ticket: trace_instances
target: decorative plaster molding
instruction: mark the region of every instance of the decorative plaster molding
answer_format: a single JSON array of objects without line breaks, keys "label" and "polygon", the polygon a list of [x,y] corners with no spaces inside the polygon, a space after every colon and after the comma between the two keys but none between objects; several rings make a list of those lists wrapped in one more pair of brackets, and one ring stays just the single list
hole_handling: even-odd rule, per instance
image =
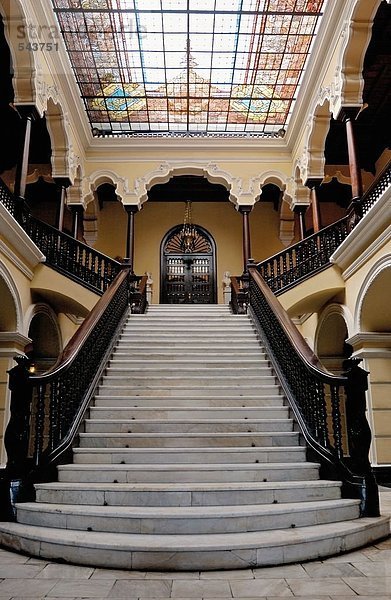
[{"label": "decorative plaster molding", "polygon": [[[0,204],[0,233],[3,237],[12,247],[17,248],[20,255],[26,262],[27,266],[33,268],[38,264],[46,261],[44,254],[41,252],[22,228],[10,214],[2,204]],[[19,269],[21,262],[20,259],[14,263]]]},{"label": "decorative plaster molding", "polygon": [[19,258],[15,253],[11,251],[9,247],[0,239],[0,253],[7,257],[13,265],[17,267],[19,271],[31,281],[32,281],[34,275],[33,271],[26,266]]},{"label": "decorative plaster molding", "polygon": [[350,338],[346,340],[354,349],[353,357],[369,358],[387,358],[391,359],[391,333],[363,332],[358,332]]},{"label": "decorative plaster molding", "polygon": [[[160,164],[158,168],[151,171],[144,176],[135,180],[134,192],[138,199],[139,207],[147,200],[148,190],[154,185],[167,183],[171,177],[181,175],[196,175],[205,177],[211,183],[217,183],[223,185],[229,192],[229,200],[235,204],[239,204],[239,197],[243,196],[242,184],[242,180],[221,169],[217,164],[212,162],[204,163],[195,163],[191,162],[183,163],[165,161]],[[252,204],[254,200],[249,203],[247,199],[243,204]]]},{"label": "decorative plaster molding", "polygon": [[83,323],[85,319],[82,317],[80,317],[70,313],[65,313],[66,316],[74,325],[79,326]]},{"label": "decorative plaster molding", "polygon": [[359,331],[361,328],[361,316],[363,303],[368,290],[372,284],[382,271],[387,268],[391,268],[391,254],[382,257],[372,268],[366,276],[362,284],[357,297],[355,315],[354,319],[356,331]]},{"label": "decorative plaster molding", "polygon": [[379,199],[375,204],[364,216],[337,249],[330,258],[331,262],[337,264],[341,269],[344,280],[346,280],[350,277],[382,246],[390,239],[391,227],[389,224],[389,220],[391,212],[391,185]]},{"label": "decorative plaster molding", "polygon": [[0,332],[0,357],[9,357],[13,355],[13,354],[22,353],[25,347],[30,343],[31,343],[31,339],[17,331],[13,332]]}]

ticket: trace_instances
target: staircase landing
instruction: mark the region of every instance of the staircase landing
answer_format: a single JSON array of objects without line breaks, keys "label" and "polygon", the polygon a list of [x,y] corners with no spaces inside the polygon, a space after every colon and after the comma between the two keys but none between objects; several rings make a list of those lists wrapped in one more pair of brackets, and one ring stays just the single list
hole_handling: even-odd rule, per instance
[{"label": "staircase landing", "polygon": [[340,482],[319,480],[319,464],[306,461],[306,450],[261,343],[248,317],[232,315],[226,306],[189,306],[152,306],[146,315],[130,315],[114,351],[87,417],[72,464],[58,467],[58,482],[36,485],[37,502],[18,504],[17,523],[0,523],[0,540],[3,545],[41,557],[88,565],[128,569],[173,570],[229,569],[281,564],[320,558],[357,548],[389,534],[388,518],[358,519],[358,500],[341,499]]}]

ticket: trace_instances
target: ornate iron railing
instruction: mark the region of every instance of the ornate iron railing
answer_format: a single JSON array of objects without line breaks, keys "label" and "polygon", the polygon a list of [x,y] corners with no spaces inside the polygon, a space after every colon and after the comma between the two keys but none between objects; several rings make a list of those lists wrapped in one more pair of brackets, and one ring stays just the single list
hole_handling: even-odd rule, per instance
[{"label": "ornate iron railing", "polygon": [[264,261],[257,264],[257,270],[273,292],[277,295],[318,272],[330,266],[330,258],[333,253],[347,236],[350,230],[347,217],[344,218],[282,251]]},{"label": "ornate iron railing", "polygon": [[0,180],[0,201],[14,217],[45,256],[47,265],[100,295],[107,289],[121,269],[121,263],[97,251],[85,244],[32,216],[22,199],[16,199]]},{"label": "ornate iron railing", "polygon": [[361,216],[365,215],[391,185],[391,161],[389,161],[377,178],[373,183],[368,189],[364,195],[360,204],[361,210]]},{"label": "ornate iron railing", "polygon": [[266,260],[258,263],[257,268],[260,274],[274,293],[278,295],[303,281],[307,278],[330,266],[330,257],[338,247],[346,238],[352,229],[377,201],[391,184],[391,163],[388,163],[376,180],[364,195],[362,199],[356,206],[357,214],[347,216],[314,234],[274,255]]},{"label": "ornate iron railing", "polygon": [[379,516],[379,509],[377,488],[368,457],[371,435],[365,414],[365,394],[367,375],[358,365],[358,359],[351,359],[346,362],[346,373],[342,376],[336,376],[327,372],[322,366],[260,275],[255,264],[249,267],[249,310],[258,329],[270,359],[310,450],[312,455],[321,463],[321,476],[343,480],[343,494],[348,497],[357,497],[361,499],[361,516]]},{"label": "ornate iron railing", "polygon": [[[29,431],[17,432],[17,423],[11,423],[6,433],[5,440],[8,457],[7,470],[10,479],[27,478],[30,482],[51,477],[50,468],[66,458],[103,371],[130,307],[136,312],[145,311],[146,303],[145,289],[147,277],[136,277],[130,273],[130,269],[124,267],[108,290],[102,296],[90,314],[77,331],[64,350],[57,363],[51,370],[40,376],[26,376],[27,368],[26,359],[19,360],[17,366],[10,371],[11,407],[17,407],[13,414],[17,415],[18,407],[24,406],[28,412]],[[20,449],[24,447],[24,457]]]}]

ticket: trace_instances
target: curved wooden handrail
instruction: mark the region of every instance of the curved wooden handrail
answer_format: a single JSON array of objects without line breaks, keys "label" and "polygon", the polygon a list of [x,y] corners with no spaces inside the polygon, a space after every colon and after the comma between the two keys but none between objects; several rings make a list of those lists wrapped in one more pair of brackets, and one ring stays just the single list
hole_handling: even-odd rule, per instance
[{"label": "curved wooden handrail", "polygon": [[82,346],[93,330],[111,301],[124,281],[130,274],[130,267],[126,266],[117,275],[112,284],[100,298],[92,310],[69,341],[53,367],[44,374],[35,376],[31,376],[31,381],[33,385],[39,382],[46,383],[50,381],[59,375],[69,367],[75,359]]},{"label": "curved wooden handrail", "polygon": [[249,272],[256,282],[262,291],[275,315],[283,328],[285,333],[300,356],[303,362],[307,365],[308,369],[328,383],[344,385],[347,381],[347,377],[333,375],[325,369],[318,358],[309,346],[304,338],[299,331],[290,320],[286,312],[276,298],[259,273],[255,266],[249,266]]}]

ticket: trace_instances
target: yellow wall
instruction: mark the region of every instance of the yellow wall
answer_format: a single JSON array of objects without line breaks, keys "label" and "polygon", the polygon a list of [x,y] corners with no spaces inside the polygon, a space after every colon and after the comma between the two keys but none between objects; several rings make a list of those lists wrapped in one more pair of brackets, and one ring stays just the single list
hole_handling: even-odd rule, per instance
[{"label": "yellow wall", "polygon": [[[146,202],[141,211],[135,215],[135,270],[136,274],[152,273],[153,284],[153,302],[158,304],[160,291],[160,245],[167,232],[173,227],[183,222],[185,204],[181,202]],[[232,203],[195,202],[192,206],[193,221],[206,229],[212,236],[216,243],[218,303],[223,303],[222,284],[225,272],[229,270],[232,275],[240,275],[243,269],[242,246],[242,215],[237,211]],[[262,260],[274,253],[280,251],[283,247],[279,239],[279,216],[272,203],[258,202],[250,215],[252,255],[257,261]],[[113,257],[125,255],[126,239],[126,226],[127,216],[121,203],[106,202],[100,212],[98,220],[98,236],[95,248]]]}]

